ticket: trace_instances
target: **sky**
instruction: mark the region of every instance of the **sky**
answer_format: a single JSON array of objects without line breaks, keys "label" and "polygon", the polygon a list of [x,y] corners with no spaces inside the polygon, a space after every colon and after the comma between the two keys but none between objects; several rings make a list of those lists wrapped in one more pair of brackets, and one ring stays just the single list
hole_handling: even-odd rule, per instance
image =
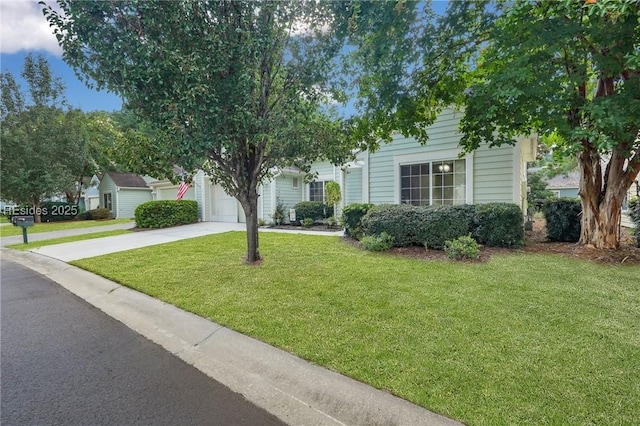
[{"label": "sky", "polygon": [[[93,111],[97,110],[112,111],[120,110],[123,102],[119,97],[112,93],[90,89],[78,79],[73,70],[62,59],[62,52],[52,31],[42,13],[42,8],[37,1],[27,0],[0,0],[0,69],[1,73],[10,72],[20,81],[20,75],[25,56],[29,53],[40,54],[47,59],[55,75],[62,79],[66,87],[66,98],[71,106],[86,111]],[[436,1],[433,8],[438,14],[446,7],[447,1]],[[49,3],[54,3],[54,0],[45,0]]]},{"label": "sky", "polygon": [[62,49],[58,46],[57,41],[42,13],[42,6],[38,5],[36,1],[24,0],[1,0],[0,5],[0,69],[2,73],[10,72],[21,82],[20,74],[23,66],[25,56],[29,53],[40,54],[46,58],[49,63],[54,74],[62,79],[66,87],[66,98],[71,106],[86,111],[92,111],[99,110],[110,111],[121,110],[122,100],[114,94],[90,89],[77,78],[73,70],[62,59]]}]

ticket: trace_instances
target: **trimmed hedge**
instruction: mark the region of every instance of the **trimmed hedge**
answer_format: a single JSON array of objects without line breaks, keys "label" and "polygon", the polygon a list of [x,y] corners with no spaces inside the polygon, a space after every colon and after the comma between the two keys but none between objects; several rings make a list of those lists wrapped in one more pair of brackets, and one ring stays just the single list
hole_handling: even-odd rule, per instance
[{"label": "trimmed hedge", "polygon": [[306,201],[297,203],[294,207],[296,214],[296,219],[299,223],[306,218],[310,218],[314,220],[320,220],[334,216],[333,215],[333,206],[328,205],[320,201]]},{"label": "trimmed hedge", "polygon": [[520,247],[524,245],[524,217],[519,205],[504,203],[490,203],[477,205],[440,206],[420,207],[405,204],[397,205],[378,205],[370,209],[361,220],[362,232],[368,236],[378,236],[385,232],[395,238],[395,246],[425,245],[429,248],[443,249],[446,240],[453,240],[470,234],[482,245],[504,247]]},{"label": "trimmed hedge", "polygon": [[361,223],[363,234],[367,236],[379,236],[384,232],[394,237],[394,246],[399,247],[418,245],[423,245],[426,238],[425,224],[426,216],[424,208],[406,204],[394,205],[385,204],[372,207],[363,217]]},{"label": "trimmed hedge", "polygon": [[162,228],[193,223],[198,221],[198,206],[196,201],[192,200],[157,200],[144,203],[135,208],[135,218],[136,226],[140,228]]},{"label": "trimmed hedge", "polygon": [[362,238],[362,232],[361,221],[364,216],[373,206],[373,204],[359,203],[354,203],[344,207],[342,211],[342,222],[345,229],[345,235],[358,239]]},{"label": "trimmed hedge", "polygon": [[582,209],[580,200],[572,198],[560,198],[546,201],[543,207],[543,211],[546,221],[547,237],[549,241],[570,242],[575,242],[579,241],[581,229],[581,223],[580,216]]},{"label": "trimmed hedge", "polygon": [[106,208],[97,208],[81,213],[78,217],[79,219],[86,220],[95,220],[110,219],[110,210]]},{"label": "trimmed hedge", "polygon": [[476,228],[474,234],[476,241],[487,246],[516,248],[523,246],[525,234],[524,229],[524,218],[522,210],[518,205],[510,203],[488,203],[476,205]]},{"label": "trimmed hedge", "polygon": [[629,214],[630,218],[635,225],[634,234],[636,242],[636,247],[640,247],[640,198],[635,198],[629,201]]},{"label": "trimmed hedge", "polygon": [[439,205],[428,207],[424,210],[426,215],[424,225],[425,239],[423,242],[426,248],[439,249],[443,249],[447,240],[454,240],[470,234],[475,230],[476,210],[476,206],[472,205]]}]

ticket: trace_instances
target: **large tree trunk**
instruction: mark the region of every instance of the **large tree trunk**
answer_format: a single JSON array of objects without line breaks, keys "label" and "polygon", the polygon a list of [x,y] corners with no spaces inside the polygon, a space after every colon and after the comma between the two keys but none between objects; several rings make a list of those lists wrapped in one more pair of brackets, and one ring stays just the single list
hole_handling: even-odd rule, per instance
[{"label": "large tree trunk", "polygon": [[239,200],[243,208],[245,214],[246,220],[247,248],[247,253],[246,262],[250,264],[258,262],[261,258],[259,253],[258,218],[258,210],[257,206],[258,196],[257,191],[248,191],[248,194],[243,194],[240,200]]},{"label": "large tree trunk", "polygon": [[39,197],[33,196],[31,199],[33,207],[34,217],[34,223],[41,223],[41,206],[40,199]]},{"label": "large tree trunk", "polygon": [[621,216],[621,207],[625,196],[633,180],[625,170],[625,158],[614,152],[603,175],[600,160],[600,156],[589,150],[584,150],[579,157],[579,164],[581,172],[579,193],[582,204],[581,233],[579,243],[591,245],[596,248],[607,249],[614,249],[619,248],[619,243]]}]

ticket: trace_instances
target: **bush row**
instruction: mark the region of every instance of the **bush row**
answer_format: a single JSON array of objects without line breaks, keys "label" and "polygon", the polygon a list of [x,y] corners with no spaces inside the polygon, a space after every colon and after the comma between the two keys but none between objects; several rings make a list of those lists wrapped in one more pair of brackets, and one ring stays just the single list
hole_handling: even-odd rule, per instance
[{"label": "bush row", "polygon": [[342,211],[342,224],[343,224],[346,236],[350,236],[359,240],[362,236],[362,232],[361,223],[362,217],[375,205],[366,203],[363,204],[359,203],[354,203],[344,207]]},{"label": "bush row", "polygon": [[299,222],[307,218],[310,218],[314,220],[320,220],[334,216],[333,206],[328,205],[321,201],[305,201],[303,202],[297,203],[294,207],[296,214],[296,220]]},{"label": "bush row", "polygon": [[[524,243],[524,218],[520,207],[514,204],[502,203],[490,203],[478,205],[438,206],[420,207],[409,205],[380,205],[370,208],[360,221],[362,235],[377,236],[384,232],[394,237],[394,246],[424,245],[429,248],[442,249],[446,241],[456,239],[463,236],[470,235],[480,243],[488,246],[509,247],[521,247]],[[351,223],[352,230],[358,228]],[[346,225],[347,219],[343,215],[343,220]]]},{"label": "bush row", "polygon": [[109,209],[105,208],[97,208],[81,213],[78,217],[79,219],[88,220],[95,220],[110,219],[110,213]]},{"label": "bush row", "polygon": [[196,201],[192,200],[157,200],[147,202],[139,205],[135,210],[135,218],[136,226],[140,228],[161,228],[198,222],[198,206]]}]

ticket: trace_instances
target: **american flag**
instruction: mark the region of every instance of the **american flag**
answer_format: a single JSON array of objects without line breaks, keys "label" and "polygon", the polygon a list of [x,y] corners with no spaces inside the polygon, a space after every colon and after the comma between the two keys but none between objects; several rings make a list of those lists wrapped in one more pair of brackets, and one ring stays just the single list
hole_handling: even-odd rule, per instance
[{"label": "american flag", "polygon": [[181,200],[189,189],[190,185],[183,181],[184,182],[181,182],[178,188],[177,196],[177,200]]}]

